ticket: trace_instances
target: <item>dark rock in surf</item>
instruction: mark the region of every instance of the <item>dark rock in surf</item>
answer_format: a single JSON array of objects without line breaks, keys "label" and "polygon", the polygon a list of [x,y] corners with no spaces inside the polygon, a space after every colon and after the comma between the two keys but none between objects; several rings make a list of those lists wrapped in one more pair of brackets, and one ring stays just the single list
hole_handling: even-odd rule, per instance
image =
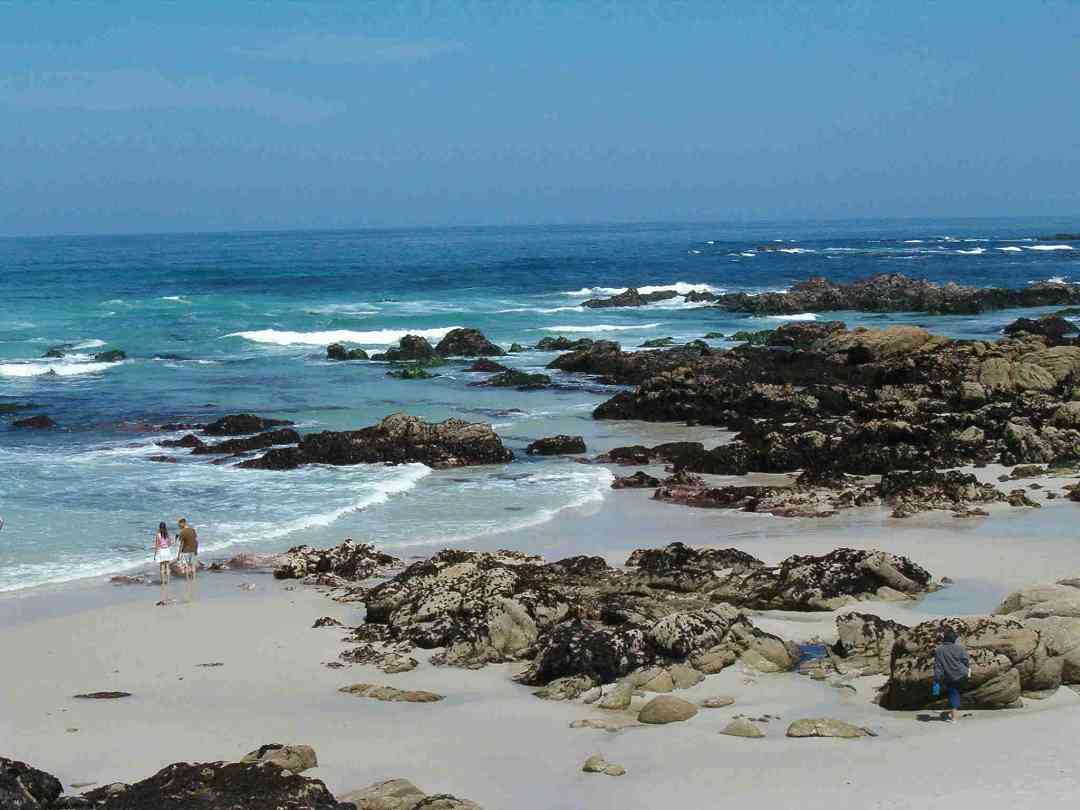
[{"label": "dark rock in surf", "polygon": [[385,353],[373,355],[370,359],[380,361],[413,363],[426,366],[441,365],[444,361],[425,338],[414,335],[406,335],[399,340],[399,347],[388,349]]},{"label": "dark rock in surf", "polygon": [[233,439],[213,444],[201,443],[193,447],[193,454],[197,455],[216,454],[235,454],[259,450],[278,445],[289,445],[299,443],[301,439],[300,434],[290,428],[281,429],[263,432],[250,437]]},{"label": "dark rock in surf", "polygon": [[577,436],[559,435],[559,436],[543,438],[530,443],[525,452],[530,455],[555,455],[578,454],[586,452],[586,447],[583,437]]},{"label": "dark rock in surf", "polygon": [[436,353],[443,357],[452,357],[501,356],[507,354],[503,349],[490,341],[478,329],[466,328],[459,328],[451,331],[441,340],[435,348]]},{"label": "dark rock in surf", "polygon": [[355,431],[310,433],[302,437],[298,447],[272,449],[262,457],[241,463],[241,467],[261,469],[291,469],[310,463],[345,465],[365,463],[421,463],[439,469],[471,465],[506,463],[514,458],[490,425],[450,419],[438,424],[429,423],[405,414],[399,413],[384,418],[379,424]]},{"label": "dark rock in surf", "polygon": [[233,436],[257,433],[281,426],[291,426],[295,423],[288,420],[271,419],[251,414],[237,414],[223,417],[205,426],[203,430],[206,434],[214,436]]},{"label": "dark rock in surf", "polygon": [[367,352],[361,348],[350,349],[340,343],[333,343],[328,346],[326,354],[328,360],[341,361],[368,360],[369,356]]},{"label": "dark rock in surf", "polygon": [[188,434],[179,439],[171,440],[163,440],[156,443],[160,446],[167,447],[198,448],[204,446],[205,442],[197,436],[193,434]]},{"label": "dark rock in surf", "polygon": [[506,366],[491,360],[484,358],[475,362],[465,370],[472,372],[493,373],[507,372],[511,370]]},{"label": "dark rock in surf", "polygon": [[12,428],[31,429],[49,429],[57,427],[57,423],[47,415],[38,415],[31,417],[17,420],[11,423]]},{"label": "dark rock in surf", "polygon": [[1013,335],[1024,333],[1041,335],[1049,339],[1055,344],[1063,341],[1067,335],[1072,335],[1080,331],[1076,325],[1062,317],[1055,315],[1045,315],[1036,319],[1022,318],[1015,320],[1004,328],[1004,334]]},{"label": "dark rock in surf", "polygon": [[493,387],[514,388],[520,391],[538,390],[550,386],[552,381],[548,375],[540,374],[531,374],[513,369],[496,374],[482,382],[470,383],[471,386],[482,387]]},{"label": "dark rock in surf", "polygon": [[660,480],[649,475],[640,470],[632,475],[621,477],[616,476],[612,482],[611,489],[629,489],[654,488],[660,485]]},{"label": "dark rock in surf", "polygon": [[536,344],[535,349],[539,351],[577,351],[588,349],[594,342],[592,339],[584,338],[576,340],[572,340],[564,336],[553,336],[543,338]]},{"label": "dark rock in surf", "polygon": [[590,299],[583,302],[580,306],[591,308],[641,307],[649,304],[676,298],[679,294],[675,291],[661,291],[641,294],[637,288],[629,288],[623,292],[608,298]]},{"label": "dark rock in surf", "polygon": [[112,349],[97,353],[93,356],[93,361],[97,363],[115,363],[127,359],[127,355],[124,351],[116,349]]}]

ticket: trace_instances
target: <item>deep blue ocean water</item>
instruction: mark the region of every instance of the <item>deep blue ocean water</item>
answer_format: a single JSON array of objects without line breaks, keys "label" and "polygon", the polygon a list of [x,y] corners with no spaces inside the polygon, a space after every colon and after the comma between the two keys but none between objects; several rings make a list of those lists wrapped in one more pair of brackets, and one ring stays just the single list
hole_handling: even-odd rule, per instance
[{"label": "deep blue ocean water", "polygon": [[[653,337],[697,338],[711,331],[767,328],[778,323],[670,301],[639,309],[586,310],[579,303],[626,287],[774,291],[814,275],[843,281],[879,272],[902,272],[943,282],[1018,287],[1051,277],[1080,282],[1080,244],[1034,241],[1039,234],[1080,230],[1080,220],[975,220],[967,221],[725,225],[652,225],[0,239],[0,403],[31,402],[61,424],[55,432],[7,429],[14,416],[0,415],[0,590],[11,590],[145,566],[152,527],[185,514],[198,526],[205,550],[224,556],[234,550],[272,550],[303,542],[335,542],[350,534],[398,551],[543,522],[565,507],[605,497],[610,477],[603,468],[523,459],[503,468],[433,473],[423,467],[308,468],[288,473],[241,470],[182,455],[178,464],[154,463],[162,435],[147,426],[246,411],[292,419],[304,430],[356,428],[401,409],[432,420],[453,416],[493,422],[516,451],[531,439],[557,432],[589,433],[591,409],[614,392],[591,384],[555,391],[519,392],[468,387],[480,377],[452,367],[434,381],[390,380],[379,363],[328,363],[324,347],[337,339],[379,351],[409,332],[436,340],[456,325],[477,327],[503,346],[559,334],[618,340],[631,347]],[[855,324],[919,323],[944,334],[993,340],[1020,310],[975,317],[804,313],[797,318],[837,317]],[[510,365],[538,370],[554,356],[535,352],[512,357]],[[130,356],[121,363],[94,363],[92,354],[115,346]],[[64,360],[42,359],[49,346],[66,343],[76,347]],[[765,243],[784,251],[757,251]]]}]

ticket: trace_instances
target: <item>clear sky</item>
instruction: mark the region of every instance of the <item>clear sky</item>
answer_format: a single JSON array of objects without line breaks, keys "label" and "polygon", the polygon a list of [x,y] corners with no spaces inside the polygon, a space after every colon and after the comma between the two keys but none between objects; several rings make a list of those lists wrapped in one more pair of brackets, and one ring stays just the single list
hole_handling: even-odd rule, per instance
[{"label": "clear sky", "polygon": [[0,2],[0,234],[555,222],[1079,214],[1080,210],[1080,2],[1069,0],[745,0],[622,2],[299,2],[212,1]]}]

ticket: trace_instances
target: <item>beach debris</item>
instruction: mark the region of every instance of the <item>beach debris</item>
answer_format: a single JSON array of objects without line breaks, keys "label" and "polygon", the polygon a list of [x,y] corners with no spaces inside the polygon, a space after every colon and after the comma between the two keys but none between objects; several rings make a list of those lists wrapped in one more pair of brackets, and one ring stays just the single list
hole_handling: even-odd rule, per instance
[{"label": "beach debris", "polygon": [[340,688],[339,691],[351,695],[390,702],[430,703],[443,700],[445,696],[422,690],[402,690],[389,686],[364,683],[359,683]]},{"label": "beach debris", "polygon": [[699,704],[702,708],[713,709],[725,708],[735,703],[735,698],[728,696],[711,696],[701,700]]},{"label": "beach debris", "polygon": [[108,700],[131,697],[132,693],[120,691],[102,691],[98,692],[94,692],[77,694],[72,697],[79,699]]},{"label": "beach debris", "polygon": [[196,665],[197,667],[208,668],[212,668],[221,667],[225,665],[223,662],[209,662],[207,663],[201,663]]},{"label": "beach debris", "polygon": [[114,575],[109,578],[109,583],[116,585],[143,585],[152,584],[151,579],[145,575]]},{"label": "beach debris", "polygon": [[844,721],[828,718],[809,718],[797,720],[790,724],[785,735],[791,738],[826,737],[853,739],[868,736],[876,736],[867,729],[862,727],[858,727]]},{"label": "beach debris", "polygon": [[765,737],[764,732],[748,718],[739,718],[733,720],[724,727],[719,733],[728,736],[756,739]]},{"label": "beach debris", "polygon": [[278,743],[272,743],[263,745],[240,759],[240,763],[270,763],[294,774],[299,774],[305,771],[318,766],[318,761],[315,750],[311,746],[305,745],[289,745]]},{"label": "beach debris", "polygon": [[586,773],[595,773],[613,776],[621,776],[626,774],[626,770],[620,765],[607,762],[604,757],[598,754],[594,754],[587,759],[582,767],[582,771]]},{"label": "beach debris", "polygon": [[243,583],[236,586],[241,590],[250,592],[256,590],[255,584],[251,583]]},{"label": "beach debris", "polygon": [[691,719],[698,713],[698,709],[694,704],[673,695],[660,695],[647,702],[638,715],[639,722],[649,724],[666,724],[685,721]]},{"label": "beach debris", "polygon": [[621,715],[614,715],[606,717],[590,717],[573,721],[568,725],[572,729],[594,729],[615,732],[640,725],[634,718]]},{"label": "beach debris", "polygon": [[339,627],[343,626],[341,621],[333,617],[327,616],[323,616],[316,620],[313,625],[312,628],[333,627]]},{"label": "beach debris", "polygon": [[383,657],[376,665],[379,670],[386,674],[397,674],[414,670],[419,665],[417,659],[407,656],[393,653],[389,653]]},{"label": "beach debris", "polygon": [[536,697],[546,700],[560,701],[573,700],[592,690],[596,687],[596,681],[590,675],[577,675],[556,679],[544,687],[531,693]]},{"label": "beach debris", "polygon": [[481,810],[480,806],[471,801],[460,799],[448,794],[426,794],[409,781],[404,779],[393,779],[377,783],[361,790],[349,792],[338,797],[343,806],[351,804],[358,810],[418,810],[418,808],[430,808],[430,810]]},{"label": "beach debris", "polygon": [[526,449],[526,453],[530,455],[542,455],[546,456],[555,455],[578,454],[586,452],[586,447],[583,437],[579,436],[558,435],[539,439],[529,444]]}]

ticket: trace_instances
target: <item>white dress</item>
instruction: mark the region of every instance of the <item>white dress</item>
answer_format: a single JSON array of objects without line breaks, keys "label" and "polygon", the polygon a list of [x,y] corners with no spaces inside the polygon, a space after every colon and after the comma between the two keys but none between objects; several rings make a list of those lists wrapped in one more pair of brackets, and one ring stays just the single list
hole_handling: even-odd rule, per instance
[{"label": "white dress", "polygon": [[155,563],[168,563],[173,561],[172,549],[168,546],[163,548],[157,546],[157,539],[155,536],[155,553],[154,557]]}]

